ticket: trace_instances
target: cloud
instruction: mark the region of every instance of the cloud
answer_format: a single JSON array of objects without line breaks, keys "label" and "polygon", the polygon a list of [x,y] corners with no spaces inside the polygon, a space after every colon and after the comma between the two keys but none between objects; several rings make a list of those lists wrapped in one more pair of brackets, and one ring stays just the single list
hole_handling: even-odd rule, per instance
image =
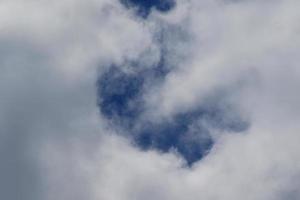
[{"label": "cloud", "polygon": [[[95,85],[99,70],[108,63],[117,62],[138,56],[141,49],[151,46],[149,35],[144,27],[137,21],[132,20],[130,16],[117,1],[89,1],[84,3],[80,1],[44,2],[28,1],[2,1],[0,5],[1,12],[0,51],[1,85],[0,116],[1,132],[0,136],[1,150],[1,198],[8,199],[45,199],[49,196],[48,187],[48,179],[51,173],[46,172],[48,167],[44,165],[44,156],[41,152],[49,145],[70,145],[74,138],[91,141],[99,138],[103,131],[101,119],[98,114],[96,91]],[[58,194],[58,199],[69,198],[71,193],[78,197],[88,196],[84,189],[76,191],[79,187],[82,178],[75,178],[68,191]],[[54,187],[51,183],[49,188]],[[122,36],[118,34],[122,31]],[[62,164],[62,168],[67,167]]]},{"label": "cloud", "polygon": [[[56,2],[44,1],[10,1],[0,2],[0,154],[1,159],[0,176],[0,196],[4,199],[64,199],[119,200],[146,199],[171,200],[188,199],[230,200],[241,199],[257,200],[268,199],[299,199],[300,154],[299,149],[299,76],[299,2],[294,0],[258,1],[184,1],[178,0],[175,7],[166,12],[153,9],[146,18],[142,19],[118,1],[98,0],[69,0]],[[166,152],[158,147],[161,141],[176,139],[178,135],[184,136],[183,149],[190,147],[195,143],[195,149],[203,147],[203,136],[210,138],[213,142],[205,155],[187,167],[178,145],[171,144]],[[125,83],[131,83],[133,77],[140,81],[133,93],[133,97],[126,93],[134,88],[130,84],[118,101],[110,97],[101,108],[101,99],[114,95],[114,88],[119,93]],[[147,130],[154,145],[138,149],[134,139]],[[192,113],[197,113],[204,109],[204,114],[188,117]],[[128,108],[131,118],[121,113]],[[239,127],[240,121],[247,124],[244,129]],[[156,70],[163,65],[163,70],[157,74]],[[112,79],[121,74],[121,78]],[[169,132],[171,137],[165,137]]]}]

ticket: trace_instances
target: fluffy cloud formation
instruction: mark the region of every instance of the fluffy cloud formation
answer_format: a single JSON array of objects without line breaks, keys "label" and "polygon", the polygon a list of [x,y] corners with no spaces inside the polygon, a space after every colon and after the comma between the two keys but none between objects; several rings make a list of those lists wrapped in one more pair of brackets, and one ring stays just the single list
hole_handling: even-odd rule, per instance
[{"label": "fluffy cloud formation", "polygon": [[[297,0],[256,1],[194,0],[188,1],[178,0],[172,10],[163,13],[153,6],[147,15],[139,16],[134,8],[124,6],[118,1],[99,0],[33,1],[4,0],[0,4],[0,152],[1,158],[0,177],[0,194],[2,199],[44,199],[137,200],[142,199],[175,200],[184,199],[233,200],[242,199],[257,200],[270,199],[279,200],[300,198],[300,185],[299,122],[300,118],[298,89],[300,85],[299,55],[300,50],[299,25],[300,15],[298,11],[300,4]],[[163,150],[154,145],[143,151],[127,134],[138,134],[144,124],[171,120],[178,115],[192,112],[200,108],[209,108],[219,106],[224,113],[211,120],[203,119],[202,115],[197,115],[197,120],[208,132],[214,144],[203,158],[187,167],[185,157],[175,149]],[[121,126],[102,112],[98,95],[99,79],[114,66],[125,73],[141,77],[144,82],[138,97],[143,103],[143,111],[134,122],[137,126],[128,129],[128,123]],[[236,132],[222,124],[236,118],[247,122],[248,126]],[[198,140],[201,130],[188,123],[189,130],[195,130],[187,138],[193,141]],[[151,71],[162,63],[165,67],[161,77]]]}]

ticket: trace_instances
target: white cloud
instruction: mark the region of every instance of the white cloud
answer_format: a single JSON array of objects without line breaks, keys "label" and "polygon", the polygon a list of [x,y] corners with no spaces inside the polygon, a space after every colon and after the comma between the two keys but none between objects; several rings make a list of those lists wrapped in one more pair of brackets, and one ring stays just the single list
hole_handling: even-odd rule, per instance
[{"label": "white cloud", "polygon": [[297,70],[297,66],[286,66],[290,59],[297,60],[296,56],[291,59],[291,55],[299,51],[299,39],[297,36],[297,26],[296,24],[300,17],[296,9],[299,4],[294,1],[257,3],[259,2],[243,2],[224,4],[218,2],[196,1],[191,3],[193,5],[187,15],[188,21],[188,26],[184,23],[182,26],[190,31],[193,38],[189,47],[192,50],[185,62],[179,65],[179,70],[169,75],[165,84],[157,95],[153,97],[154,104],[159,106],[162,113],[174,112],[178,112],[178,107],[195,105],[201,103],[201,99],[218,88],[232,85],[244,78],[249,73],[267,74],[277,69],[290,67]]},{"label": "white cloud", "polygon": [[[299,136],[299,96],[297,92],[300,85],[299,60],[300,44],[299,34],[300,2],[295,0],[257,1],[179,1],[175,10],[166,15],[153,13],[145,23],[132,15],[116,1],[101,0],[29,1],[4,0],[0,2],[0,152],[2,159],[0,192],[4,199],[27,199],[65,199],[129,200],[149,199],[176,200],[184,199],[231,200],[240,199],[259,200],[300,199],[299,182],[300,171]],[[147,97],[147,104],[161,115],[169,115],[198,106],[210,95],[220,89],[232,90],[234,94],[230,100],[250,121],[252,127],[243,133],[221,135],[209,155],[190,168],[182,168],[183,162],[176,153],[162,154],[153,150],[142,152],[122,137],[115,136],[98,114],[95,83],[100,71],[111,64],[139,58],[144,52],[151,52],[144,62],[157,62],[158,48],[152,40],[153,33],[166,24],[180,29],[190,37],[186,42],[179,41],[175,34],[166,42],[175,54],[184,57],[173,63],[177,67],[167,77],[162,86],[158,85]]]}]

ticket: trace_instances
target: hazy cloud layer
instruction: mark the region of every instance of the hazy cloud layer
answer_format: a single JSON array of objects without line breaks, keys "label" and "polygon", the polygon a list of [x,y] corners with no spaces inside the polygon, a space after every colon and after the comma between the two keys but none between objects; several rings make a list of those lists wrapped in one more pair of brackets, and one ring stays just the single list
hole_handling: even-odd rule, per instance
[{"label": "hazy cloud layer", "polygon": [[[293,0],[258,1],[200,0],[178,0],[168,9],[161,8],[160,1],[143,8],[138,7],[140,1],[133,1],[129,4],[115,0],[65,0],[61,1],[5,0],[0,2],[0,177],[0,198],[10,200],[82,200],[138,200],[142,199],[173,200],[181,199],[232,200],[244,199],[255,200],[296,200],[300,198],[300,149],[299,144],[300,96],[298,92],[300,81],[299,55],[300,51],[299,1]],[[210,148],[204,148],[205,156],[199,156],[187,167],[189,151],[183,151],[189,148],[203,151],[203,138],[211,140]],[[146,129],[151,146],[136,142]],[[160,143],[174,140],[178,141],[165,146]],[[123,78],[112,78],[119,73],[124,74]],[[205,114],[194,114],[201,109]],[[116,70],[116,74],[108,72]]]}]

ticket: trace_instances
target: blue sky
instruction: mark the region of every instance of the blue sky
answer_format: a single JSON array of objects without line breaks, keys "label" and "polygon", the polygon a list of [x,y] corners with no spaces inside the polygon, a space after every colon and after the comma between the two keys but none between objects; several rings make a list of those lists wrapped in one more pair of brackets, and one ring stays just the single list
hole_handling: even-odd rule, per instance
[{"label": "blue sky", "polygon": [[256,1],[238,0],[178,0],[174,1],[150,0],[63,0],[59,1],[13,0],[2,0],[0,7],[0,199],[13,200],[180,200],[241,200],[296,200],[300,199],[300,161],[299,146],[300,96],[298,92],[300,84],[299,56],[300,48],[299,26],[300,16],[299,12],[300,2],[296,0]]},{"label": "blue sky", "polygon": [[171,10],[175,7],[176,3],[175,1],[171,0],[163,0],[165,1],[159,0],[120,0],[120,2],[128,8],[131,9],[136,9],[138,15],[139,15],[144,18],[146,18],[153,9],[157,10],[161,12],[167,12]]},{"label": "blue sky", "polygon": [[[208,102],[193,109],[172,116],[168,119],[163,119],[158,122],[151,122],[151,119],[142,119],[147,110],[143,96],[152,88],[146,88],[146,82],[156,82],[157,79],[164,80],[168,73],[156,73],[161,68],[166,68],[163,63],[159,62],[159,65],[152,66],[148,69],[129,74],[121,70],[122,66],[116,66],[112,67],[100,77],[98,82],[99,108],[103,116],[115,126],[124,130],[126,136],[142,149],[146,150],[151,149],[156,149],[163,152],[176,151],[184,157],[189,166],[200,159],[209,152],[213,144],[213,140],[210,135],[208,128],[201,124],[205,123],[216,129],[225,130],[235,132],[243,132],[249,127],[249,123],[237,115],[235,118],[230,118],[229,113],[237,112],[233,109],[224,110],[222,107],[230,106],[225,103],[219,103],[226,100],[226,95],[221,92],[214,97],[211,97]],[[191,128],[197,127],[196,133],[191,133]],[[195,134],[196,138],[189,139],[189,134]],[[138,68],[138,66],[133,66],[133,68]]]},{"label": "blue sky", "polygon": [[[158,122],[151,122],[151,119],[141,119],[147,111],[146,104],[144,97],[151,88],[144,86],[147,84],[151,84],[155,83],[159,80],[163,84],[165,78],[173,71],[175,71],[177,66],[167,66],[170,64],[164,60],[169,57],[168,52],[162,50],[166,48],[163,40],[166,37],[162,37],[159,41],[160,57],[159,62],[143,70],[143,62],[136,60],[129,61],[128,65],[132,68],[130,72],[122,71],[122,65],[109,67],[108,71],[101,75],[98,82],[99,105],[101,114],[118,127],[124,129],[124,132],[128,132],[127,137],[143,150],[156,149],[163,152],[176,151],[184,158],[189,166],[200,159],[207,154],[212,147],[214,143],[208,129],[200,124],[205,122],[216,129],[227,130],[234,132],[244,132],[250,125],[238,116],[234,119],[227,120],[228,112],[237,112],[233,109],[225,110],[221,107],[226,107],[226,94],[222,91],[220,91],[212,97],[205,104],[172,116],[168,119],[163,119]],[[155,9],[161,12],[168,12],[175,8],[175,2],[171,1],[133,1],[120,1],[129,9],[137,9],[137,15],[144,18],[150,14],[151,10]],[[196,138],[189,139],[192,126],[197,128]],[[162,31],[157,35],[167,35]],[[224,103],[219,102],[224,101]]]}]

